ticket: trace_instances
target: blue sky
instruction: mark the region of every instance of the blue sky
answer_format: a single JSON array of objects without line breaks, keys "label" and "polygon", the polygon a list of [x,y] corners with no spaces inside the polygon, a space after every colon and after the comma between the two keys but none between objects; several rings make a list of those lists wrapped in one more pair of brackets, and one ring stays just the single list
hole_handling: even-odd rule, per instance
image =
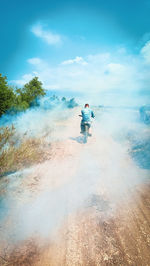
[{"label": "blue sky", "polygon": [[[144,86],[144,91],[148,89],[148,80],[150,49],[149,41],[150,37],[150,0],[117,0],[69,1],[25,0],[0,0],[1,4],[0,6],[1,12],[0,20],[1,24],[0,61],[0,71],[3,75],[7,75],[10,82],[21,86],[35,75],[38,75],[43,82],[47,89],[70,90],[75,90],[84,91],[96,94],[98,91],[115,90],[121,87],[124,92],[124,82],[126,79],[129,89],[134,90],[141,90]],[[140,82],[138,76],[143,71],[145,76],[140,77]],[[135,82],[132,80],[131,73],[134,78]],[[117,72],[120,77],[117,79]],[[93,83],[97,84],[92,87]],[[109,85],[105,86],[106,82]]]}]

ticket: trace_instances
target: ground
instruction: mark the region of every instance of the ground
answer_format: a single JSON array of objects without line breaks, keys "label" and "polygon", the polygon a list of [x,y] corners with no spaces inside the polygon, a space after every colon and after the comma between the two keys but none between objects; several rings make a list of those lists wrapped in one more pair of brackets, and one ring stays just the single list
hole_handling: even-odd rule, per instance
[{"label": "ground", "polygon": [[[133,265],[146,266],[150,265],[150,194],[149,171],[139,168],[128,153],[129,147],[127,142],[120,143],[114,139],[110,132],[106,132],[103,127],[95,122],[93,130],[93,136],[89,139],[87,144],[82,144],[82,138],[79,133],[79,126],[78,109],[72,117],[62,123],[66,125],[58,133],[60,140],[54,141],[47,151],[47,160],[13,175],[4,178],[1,182],[1,188],[4,182],[9,183],[8,190],[6,194],[10,205],[9,211],[1,227],[0,261],[0,265],[5,265],[20,266],[24,265],[47,266],[76,266],[81,265],[85,266],[112,265]],[[18,180],[18,176],[24,176]]]}]

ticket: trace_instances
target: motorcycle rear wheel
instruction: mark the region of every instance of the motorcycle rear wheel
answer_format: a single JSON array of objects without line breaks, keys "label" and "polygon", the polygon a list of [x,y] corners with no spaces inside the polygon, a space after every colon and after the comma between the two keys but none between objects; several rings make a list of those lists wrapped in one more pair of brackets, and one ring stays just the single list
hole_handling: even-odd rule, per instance
[{"label": "motorcycle rear wheel", "polygon": [[83,142],[86,143],[87,143],[88,135],[89,133],[89,129],[88,125],[85,125],[84,135],[84,139]]}]

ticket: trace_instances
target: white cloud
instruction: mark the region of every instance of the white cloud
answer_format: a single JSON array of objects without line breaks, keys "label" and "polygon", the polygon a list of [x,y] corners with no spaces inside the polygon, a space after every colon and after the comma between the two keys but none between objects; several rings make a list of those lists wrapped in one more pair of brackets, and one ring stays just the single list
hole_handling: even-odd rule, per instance
[{"label": "white cloud", "polygon": [[24,84],[28,82],[35,77],[37,73],[35,72],[32,73],[34,74],[29,74],[31,73],[23,75],[21,79],[19,80],[11,80],[10,83],[14,83],[19,86],[23,86]]},{"label": "white cloud", "polygon": [[119,75],[120,74],[124,72],[125,70],[125,66],[119,63],[109,63],[107,66],[108,71],[111,73]]},{"label": "white cloud", "polygon": [[40,25],[34,25],[31,29],[32,33],[36,36],[40,38],[50,45],[54,45],[59,44],[62,42],[62,39],[60,35],[53,33],[49,30],[47,30],[43,29],[42,25],[38,24]]},{"label": "white cloud", "polygon": [[99,53],[101,54],[88,55],[87,57],[87,61],[93,64],[93,63],[96,64],[101,64],[105,63],[106,65],[106,62],[109,62],[111,56],[110,53]]},{"label": "white cloud", "polygon": [[42,63],[42,60],[39,58],[31,58],[27,60],[27,62],[33,65],[38,65]]},{"label": "white cloud", "polygon": [[[114,55],[108,54],[98,54],[96,55],[90,55],[85,58],[79,57],[74,58],[76,59],[67,60],[55,67],[51,67],[47,62],[43,62],[40,58],[40,60],[31,59],[27,61],[30,63],[37,63],[42,62],[41,64],[35,64],[35,69],[38,73],[39,78],[44,81],[44,86],[49,89],[66,89],[80,91],[90,92],[94,91],[95,92],[108,90],[115,89],[123,90],[128,88],[135,89],[139,88],[140,84],[137,80],[136,66],[129,61],[128,63],[123,61],[120,57],[120,63],[116,55],[116,63],[114,60]],[[84,67],[84,63],[86,63],[86,68]],[[125,55],[126,61],[127,61],[127,57]]]},{"label": "white cloud", "polygon": [[144,58],[146,63],[150,63],[150,41],[148,41],[141,50],[141,53]]},{"label": "white cloud", "polygon": [[68,65],[76,63],[76,64],[87,65],[87,62],[81,57],[78,56],[74,59],[70,59],[62,62],[61,64],[64,65]]},{"label": "white cloud", "polygon": [[28,59],[28,63],[32,66],[32,74],[23,75],[22,79],[15,81],[17,84],[21,85],[29,81],[34,75],[38,76],[43,83],[45,88],[50,89],[65,90],[69,90],[82,92],[86,95],[90,94],[93,95],[97,95],[98,93],[118,91],[125,93],[126,92],[132,93],[144,90],[149,90],[150,78],[149,74],[150,68],[149,64],[145,64],[145,58],[140,55],[143,53],[148,53],[150,44],[146,44],[142,49],[138,55],[130,54],[124,49],[122,51],[118,50],[112,53],[103,53],[87,55],[86,57],[81,57],[77,56],[73,59],[69,59],[64,61],[56,66],[51,66],[50,63],[45,61],[40,58],[32,58]]}]

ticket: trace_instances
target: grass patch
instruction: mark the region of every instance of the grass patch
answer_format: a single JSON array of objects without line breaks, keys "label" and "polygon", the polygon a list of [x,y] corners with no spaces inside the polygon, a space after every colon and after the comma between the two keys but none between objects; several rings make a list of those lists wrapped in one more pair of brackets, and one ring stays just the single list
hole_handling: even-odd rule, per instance
[{"label": "grass patch", "polygon": [[13,125],[10,127],[1,127],[0,130],[0,150],[2,150],[6,144],[8,144],[13,145],[14,143],[13,139],[15,135],[15,129]]},{"label": "grass patch", "polygon": [[43,151],[43,145],[42,140],[33,138],[28,139],[24,138],[19,144],[20,145],[16,145],[17,140],[14,127],[8,128],[9,127],[5,128],[1,128],[0,131],[0,149],[1,147],[0,156],[0,176],[6,175],[8,173],[16,171],[25,167],[29,167],[33,164],[37,163],[44,159],[43,156],[44,152]]}]

